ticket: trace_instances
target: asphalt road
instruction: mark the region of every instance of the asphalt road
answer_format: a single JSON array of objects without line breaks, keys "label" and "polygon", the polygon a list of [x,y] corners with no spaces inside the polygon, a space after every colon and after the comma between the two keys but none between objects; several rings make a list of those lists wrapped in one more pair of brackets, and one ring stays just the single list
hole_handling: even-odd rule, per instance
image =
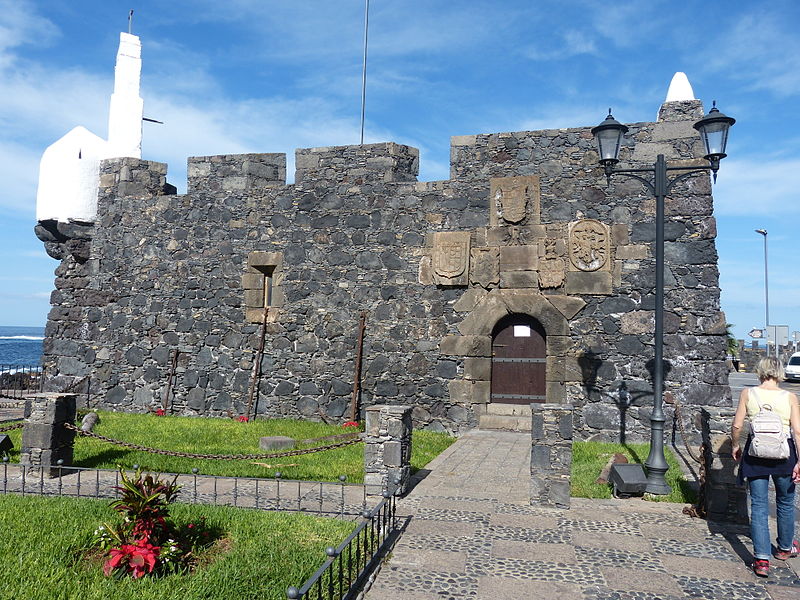
[{"label": "asphalt road", "polygon": [[[732,400],[732,405],[735,407],[738,403],[739,396],[743,388],[746,387],[758,385],[759,381],[756,375],[752,373],[731,373],[729,376],[729,384],[731,388]],[[800,397],[800,382],[791,382],[785,381],[779,385],[781,388],[796,394]]]}]

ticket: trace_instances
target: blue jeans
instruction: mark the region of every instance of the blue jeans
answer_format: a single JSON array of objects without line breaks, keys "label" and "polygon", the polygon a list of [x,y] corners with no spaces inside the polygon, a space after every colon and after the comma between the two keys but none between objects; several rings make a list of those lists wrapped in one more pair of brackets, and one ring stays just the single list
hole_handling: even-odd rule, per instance
[{"label": "blue jeans", "polygon": [[[753,553],[756,559],[770,559],[771,555],[769,524],[769,476],[748,478],[751,501],[751,537],[754,549]],[[792,481],[791,475],[772,475],[776,493],[777,537],[777,545],[779,549],[787,550],[792,548],[794,536],[794,503],[795,485]]]}]

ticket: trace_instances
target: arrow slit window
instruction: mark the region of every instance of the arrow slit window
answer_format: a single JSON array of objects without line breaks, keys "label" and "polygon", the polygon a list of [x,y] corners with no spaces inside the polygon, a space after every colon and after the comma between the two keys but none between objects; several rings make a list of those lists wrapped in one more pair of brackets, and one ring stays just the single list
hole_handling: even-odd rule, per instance
[{"label": "arrow slit window", "polygon": [[269,309],[270,321],[276,320],[275,310],[282,305],[283,291],[280,284],[282,277],[281,273],[283,257],[282,253],[255,251],[249,253],[246,270],[243,278],[243,282],[246,317],[247,322],[261,322],[264,317],[264,311]]}]

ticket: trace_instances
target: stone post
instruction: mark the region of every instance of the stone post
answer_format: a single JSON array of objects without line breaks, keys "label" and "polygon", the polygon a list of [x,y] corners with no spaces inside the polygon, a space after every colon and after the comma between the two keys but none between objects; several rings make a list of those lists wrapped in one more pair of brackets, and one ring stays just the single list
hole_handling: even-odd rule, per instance
[{"label": "stone post", "polygon": [[[76,416],[76,403],[77,395],[73,393],[41,393],[31,396],[26,403],[25,417],[23,427],[20,463],[27,467],[53,467],[60,458],[65,466],[71,465],[73,460],[73,441],[76,433],[63,427],[64,423],[74,424]],[[58,470],[51,468],[50,475],[56,475]]]},{"label": "stone post", "polygon": [[412,443],[412,421],[411,417],[412,407],[395,405],[378,405],[366,407],[366,429],[362,436],[365,442],[364,453],[365,481],[366,493],[372,496],[381,495],[385,489],[396,495],[403,495],[407,490],[411,473],[410,463]]},{"label": "stone post", "polygon": [[[730,429],[735,410],[731,408],[709,407],[700,410],[700,423],[703,441],[706,445],[705,462],[705,490],[704,507],[709,521],[727,522],[745,524],[749,523],[746,488],[737,484],[737,463],[733,460],[730,436]],[[745,429],[741,436],[742,446],[748,435]]]},{"label": "stone post", "polygon": [[531,403],[532,414],[531,485],[531,504],[564,508],[570,508],[570,493],[574,408],[568,404],[547,404]]}]

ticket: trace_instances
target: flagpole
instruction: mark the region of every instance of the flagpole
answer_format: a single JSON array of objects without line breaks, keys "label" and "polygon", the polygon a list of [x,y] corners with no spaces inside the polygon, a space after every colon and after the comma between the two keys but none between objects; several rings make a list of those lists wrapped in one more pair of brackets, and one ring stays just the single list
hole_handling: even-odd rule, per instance
[{"label": "flagpole", "polygon": [[364,34],[363,64],[362,71],[362,82],[361,105],[361,123],[360,144],[364,145],[364,133],[365,111],[366,87],[367,59],[368,35],[369,0],[365,0]]}]

